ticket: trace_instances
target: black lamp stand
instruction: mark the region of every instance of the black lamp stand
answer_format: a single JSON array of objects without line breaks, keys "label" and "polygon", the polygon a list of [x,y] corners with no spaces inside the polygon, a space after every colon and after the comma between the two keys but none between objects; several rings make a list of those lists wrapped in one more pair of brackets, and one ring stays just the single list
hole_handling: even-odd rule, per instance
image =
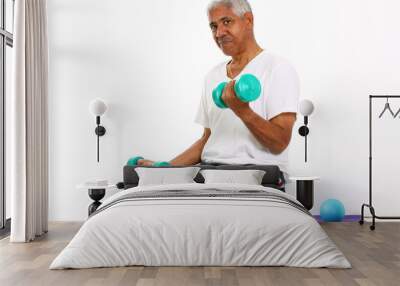
[{"label": "black lamp stand", "polygon": [[97,162],[99,162],[99,137],[105,135],[106,131],[106,129],[102,126],[100,124],[100,116],[96,116],[96,121],[97,127],[95,129],[95,133],[97,136]]},{"label": "black lamp stand", "polygon": [[301,136],[305,137],[305,162],[307,162],[307,136],[309,133],[309,128],[307,127],[308,123],[308,116],[304,116],[304,125],[300,127],[298,131]]}]

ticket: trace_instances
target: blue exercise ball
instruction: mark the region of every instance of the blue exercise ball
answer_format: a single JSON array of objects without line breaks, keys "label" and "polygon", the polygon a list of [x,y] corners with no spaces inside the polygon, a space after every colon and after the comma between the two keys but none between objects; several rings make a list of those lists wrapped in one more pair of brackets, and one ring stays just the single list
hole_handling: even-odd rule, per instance
[{"label": "blue exercise ball", "polygon": [[320,211],[320,216],[323,221],[330,222],[339,222],[343,220],[345,214],[345,210],[344,206],[339,200],[333,199],[328,199],[321,204]]}]

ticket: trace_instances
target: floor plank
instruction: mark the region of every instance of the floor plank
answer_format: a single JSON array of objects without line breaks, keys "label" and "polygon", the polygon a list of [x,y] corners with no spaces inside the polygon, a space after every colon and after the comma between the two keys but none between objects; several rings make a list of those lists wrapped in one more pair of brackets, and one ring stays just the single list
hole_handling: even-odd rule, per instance
[{"label": "floor plank", "polygon": [[230,286],[302,285],[307,286],[330,285],[362,286],[399,285],[400,277],[400,223],[392,222],[379,222],[375,231],[370,231],[367,225],[361,226],[356,223],[323,223],[322,226],[331,238],[345,254],[352,264],[353,269],[315,269],[280,267],[145,267],[141,266],[75,270],[63,270],[51,271],[47,268],[58,253],[64,248],[81,226],[80,222],[55,222],[50,224],[50,232],[31,243],[10,243],[8,238],[0,240],[0,285],[4,286],[35,285],[43,286],[48,285],[66,286],[81,285],[89,286],[94,285],[178,286],[182,285],[207,286],[225,285]]}]

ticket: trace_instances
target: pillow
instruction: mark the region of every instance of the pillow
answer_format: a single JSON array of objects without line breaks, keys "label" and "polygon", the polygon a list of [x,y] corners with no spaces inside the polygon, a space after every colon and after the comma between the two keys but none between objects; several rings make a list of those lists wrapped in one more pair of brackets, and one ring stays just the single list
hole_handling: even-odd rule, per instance
[{"label": "pillow", "polygon": [[205,183],[231,183],[242,184],[257,185],[261,185],[262,180],[266,172],[261,170],[232,170],[210,169],[200,170],[201,175],[204,177]]},{"label": "pillow", "polygon": [[197,167],[193,167],[173,168],[154,168],[138,167],[134,170],[137,172],[139,179],[138,185],[141,186],[156,185],[175,184],[194,183],[194,179],[201,168]]}]

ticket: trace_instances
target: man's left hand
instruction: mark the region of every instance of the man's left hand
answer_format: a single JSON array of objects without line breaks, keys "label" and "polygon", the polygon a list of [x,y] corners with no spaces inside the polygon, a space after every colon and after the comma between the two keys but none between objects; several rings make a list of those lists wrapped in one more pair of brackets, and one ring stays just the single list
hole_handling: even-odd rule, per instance
[{"label": "man's left hand", "polygon": [[238,99],[235,93],[234,88],[235,80],[231,80],[225,87],[222,95],[222,99],[225,104],[236,114],[239,116],[239,115],[242,111],[246,111],[250,109],[249,104],[248,102],[243,102]]}]

